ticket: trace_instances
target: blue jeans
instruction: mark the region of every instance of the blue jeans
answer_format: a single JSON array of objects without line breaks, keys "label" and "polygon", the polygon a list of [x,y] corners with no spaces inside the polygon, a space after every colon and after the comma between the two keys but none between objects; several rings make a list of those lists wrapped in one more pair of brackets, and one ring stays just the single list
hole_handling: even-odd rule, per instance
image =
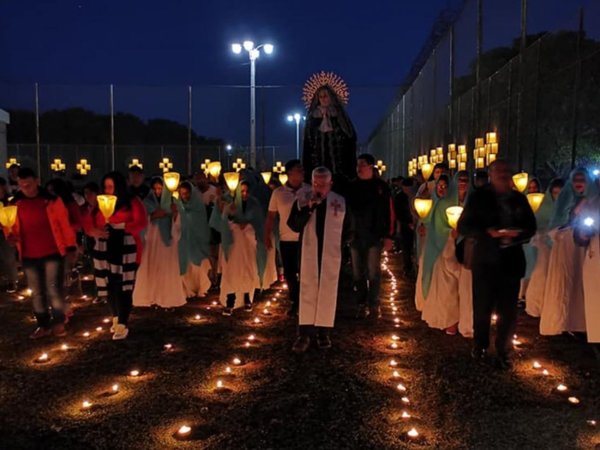
[{"label": "blue jeans", "polygon": [[351,243],[351,253],[354,285],[354,289],[357,299],[359,305],[364,305],[368,303],[371,306],[378,306],[380,302],[379,297],[381,278],[380,259],[382,248],[381,242],[375,243],[357,240]]},{"label": "blue jeans", "polygon": [[29,288],[32,292],[31,296],[34,313],[40,327],[47,328],[53,323],[60,323],[64,322],[64,303],[61,291],[63,278],[62,259],[59,255],[54,255],[43,258],[29,259],[23,259],[23,267]]}]

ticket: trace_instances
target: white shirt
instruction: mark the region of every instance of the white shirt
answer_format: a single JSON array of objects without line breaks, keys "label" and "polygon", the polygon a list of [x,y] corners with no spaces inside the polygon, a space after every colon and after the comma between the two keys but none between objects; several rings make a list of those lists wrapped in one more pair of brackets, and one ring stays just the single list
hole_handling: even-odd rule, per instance
[{"label": "white shirt", "polygon": [[301,187],[296,191],[287,185],[279,187],[273,191],[269,204],[268,211],[271,212],[275,212],[279,214],[279,225],[280,241],[297,242],[299,239],[299,233],[294,232],[288,227],[287,222],[291,210],[295,201],[299,198],[310,195],[311,187],[309,184],[303,183]]}]

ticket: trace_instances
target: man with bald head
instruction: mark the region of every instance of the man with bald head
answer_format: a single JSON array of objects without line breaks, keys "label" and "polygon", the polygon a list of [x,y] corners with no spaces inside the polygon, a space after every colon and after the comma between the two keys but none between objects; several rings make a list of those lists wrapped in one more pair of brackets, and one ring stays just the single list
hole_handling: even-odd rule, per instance
[{"label": "man with bald head", "polygon": [[489,184],[478,189],[472,193],[458,223],[458,232],[467,238],[471,238],[474,242],[469,255],[465,254],[465,260],[473,271],[473,286],[474,346],[472,353],[473,359],[484,360],[488,349],[491,317],[494,311],[498,315],[495,346],[497,354],[495,361],[497,367],[501,369],[509,369],[511,365],[509,357],[512,337],[515,331],[518,311],[517,303],[521,279],[525,272],[525,259],[522,247],[536,232],[536,219],[525,196],[514,189],[510,164],[503,160],[497,160],[489,166]]}]

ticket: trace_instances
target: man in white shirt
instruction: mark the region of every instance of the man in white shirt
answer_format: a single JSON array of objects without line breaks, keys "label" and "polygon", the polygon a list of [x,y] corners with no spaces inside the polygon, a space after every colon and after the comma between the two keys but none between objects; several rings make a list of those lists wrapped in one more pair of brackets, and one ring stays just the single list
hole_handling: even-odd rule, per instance
[{"label": "man in white shirt", "polygon": [[291,230],[287,224],[291,209],[297,199],[302,198],[307,199],[311,194],[311,186],[304,182],[304,169],[300,160],[291,160],[284,165],[288,179],[286,184],[274,190],[270,199],[265,227],[265,244],[268,250],[273,247],[273,231],[276,217],[279,216],[280,249],[285,278],[288,284],[290,300],[293,302],[290,311],[290,315],[297,315],[299,302],[299,234]]}]

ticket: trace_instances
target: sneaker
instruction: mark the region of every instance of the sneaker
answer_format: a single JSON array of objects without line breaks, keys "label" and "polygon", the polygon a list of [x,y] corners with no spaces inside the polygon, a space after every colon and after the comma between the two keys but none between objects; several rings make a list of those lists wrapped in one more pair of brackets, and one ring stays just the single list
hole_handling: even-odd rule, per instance
[{"label": "sneaker", "polygon": [[225,307],[222,312],[222,315],[225,316],[232,316],[233,308]]},{"label": "sneaker", "polygon": [[310,338],[307,336],[298,336],[298,337],[293,345],[292,350],[293,352],[298,353],[303,353],[307,351],[310,345]]},{"label": "sneaker", "polygon": [[17,292],[18,288],[18,286],[16,282],[9,282],[6,289],[6,292],[10,294]]},{"label": "sneaker", "polygon": [[327,335],[323,335],[325,336],[318,336],[317,341],[318,347],[321,349],[327,349],[332,347],[331,338]]},{"label": "sneaker", "polygon": [[56,324],[52,327],[52,334],[57,337],[62,337],[67,335],[64,324],[60,323]]},{"label": "sneaker", "polygon": [[250,312],[251,312],[253,308],[253,304],[251,303],[246,303],[244,307],[245,311]]},{"label": "sneaker", "polygon": [[30,334],[29,338],[32,339],[37,339],[45,337],[51,335],[52,333],[51,329],[43,328],[44,327],[39,327],[31,334]]},{"label": "sneaker", "polygon": [[357,313],[356,316],[357,319],[366,319],[368,316],[369,318],[370,312],[369,307],[366,305],[359,305],[359,308]]},{"label": "sneaker", "polygon": [[115,330],[112,339],[115,340],[122,340],[127,338],[129,331],[127,327],[122,324],[118,324],[115,326]]},{"label": "sneaker", "polygon": [[112,317],[112,325],[109,332],[114,333],[116,328],[118,324],[118,317]]}]

